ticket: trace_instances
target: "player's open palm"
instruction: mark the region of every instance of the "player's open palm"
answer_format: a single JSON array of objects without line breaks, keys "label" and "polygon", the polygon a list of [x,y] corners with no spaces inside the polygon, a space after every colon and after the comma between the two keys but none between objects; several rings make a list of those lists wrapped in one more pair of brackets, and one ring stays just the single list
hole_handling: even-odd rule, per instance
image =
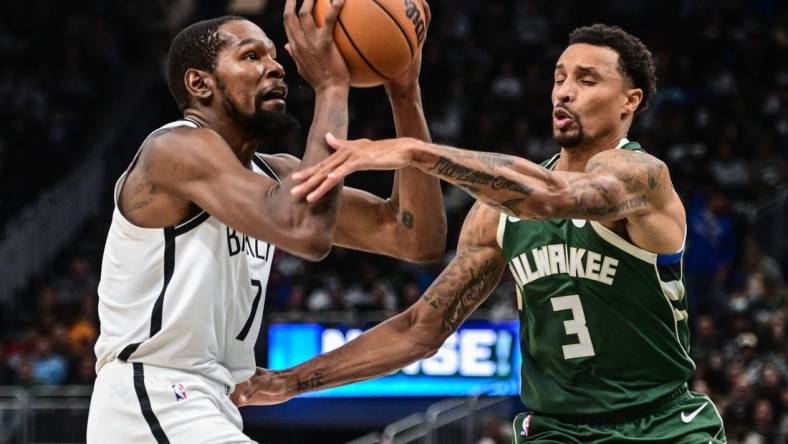
[{"label": "player's open palm", "polygon": [[331,156],[314,166],[304,169],[293,174],[293,180],[304,181],[291,190],[293,195],[306,197],[309,202],[315,202],[344,179],[348,175],[356,171],[367,170],[394,170],[408,166],[410,159],[410,154],[408,148],[410,139],[392,139],[377,141],[372,141],[368,139],[350,140],[338,140],[330,133],[325,136],[328,144],[336,150]]},{"label": "player's open palm", "polygon": [[261,368],[257,368],[254,375],[247,380],[237,385],[230,397],[233,402],[238,406],[255,405],[267,405],[278,404],[289,400],[291,396],[287,395],[287,388],[285,379],[279,377],[279,372],[269,370]]},{"label": "player's open palm", "polygon": [[318,27],[313,16],[314,0],[305,0],[296,14],[296,0],[287,0],[283,16],[285,29],[288,39],[288,43],[285,48],[295,61],[299,74],[317,91],[330,86],[350,86],[350,76],[345,63],[333,39],[334,30],[340,10],[344,4],[344,0],[333,0],[330,8],[325,18],[324,26]]}]

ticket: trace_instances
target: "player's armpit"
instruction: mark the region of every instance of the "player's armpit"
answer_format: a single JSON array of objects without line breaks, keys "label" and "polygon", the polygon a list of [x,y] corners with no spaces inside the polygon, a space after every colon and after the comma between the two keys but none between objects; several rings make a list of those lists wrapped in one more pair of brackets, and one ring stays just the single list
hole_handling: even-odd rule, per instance
[{"label": "player's armpit", "polygon": [[271,179],[255,173],[243,166],[227,143],[215,132],[209,129],[176,129],[149,140],[142,166],[149,182],[158,188],[188,202],[192,202],[227,225],[253,237],[276,245],[292,253],[310,260],[319,260],[330,251],[333,225],[331,218],[324,215],[325,209],[293,197],[289,191],[293,184],[289,179],[281,184]]}]

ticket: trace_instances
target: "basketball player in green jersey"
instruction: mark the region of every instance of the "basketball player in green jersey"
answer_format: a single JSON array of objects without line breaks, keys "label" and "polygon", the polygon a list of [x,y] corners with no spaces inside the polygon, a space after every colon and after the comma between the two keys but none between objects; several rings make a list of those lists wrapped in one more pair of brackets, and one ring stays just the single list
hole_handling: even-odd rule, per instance
[{"label": "basketball player in green jersey", "polygon": [[365,169],[391,169],[413,166],[465,189],[479,200],[465,219],[455,258],[416,304],[340,348],[280,373],[259,369],[257,375],[237,388],[234,399],[241,404],[278,403],[304,391],[334,386],[382,375],[433,354],[498,284],[507,264],[516,282],[521,324],[522,372],[521,398],[530,411],[515,417],[514,442],[555,443],[584,442],[725,443],[722,420],[709,397],[688,391],[686,383],[695,368],[689,356],[688,314],[681,269],[686,229],[685,212],[665,164],[626,137],[637,110],[644,109],[655,90],[656,81],[650,51],[636,38],[616,27],[596,25],[575,30],[555,66],[552,96],[554,136],[562,151],[541,166],[516,157],[455,149],[407,139],[380,141],[340,141],[327,137],[337,152],[320,164],[296,174],[304,182],[293,191],[314,201],[350,172]]}]

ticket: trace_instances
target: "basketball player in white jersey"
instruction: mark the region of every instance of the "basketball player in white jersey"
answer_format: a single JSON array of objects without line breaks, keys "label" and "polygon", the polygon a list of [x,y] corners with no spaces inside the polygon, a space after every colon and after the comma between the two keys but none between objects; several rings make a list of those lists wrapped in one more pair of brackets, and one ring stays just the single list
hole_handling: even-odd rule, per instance
[{"label": "basketball player in white jersey", "polygon": [[[286,88],[274,45],[257,25],[238,17],[224,17],[191,25],[174,38],[168,59],[168,84],[185,118],[157,129],[148,137],[115,188],[116,207],[105,248],[99,292],[100,336],[96,345],[97,375],[88,422],[87,443],[253,443],[242,431],[241,416],[229,396],[235,385],[250,378],[255,370],[253,347],[260,329],[267,282],[275,246],[312,261],[324,258],[334,244],[415,261],[430,261],[442,257],[445,239],[445,215],[438,181],[412,168],[398,171],[391,200],[339,185],[316,205],[292,196],[290,172],[317,164],[331,153],[322,136],[327,132],[346,136],[349,75],[331,37],[341,2],[334,2],[323,28],[316,27],[311,14],[313,0],[305,0],[297,14],[294,0],[286,1],[284,20],[289,42],[286,48],[295,61],[302,77],[314,88],[317,101],[303,159],[281,154],[257,154],[266,136],[289,130],[295,122],[285,111]],[[387,85],[398,134],[428,140],[418,84],[419,59],[404,74]]]}]

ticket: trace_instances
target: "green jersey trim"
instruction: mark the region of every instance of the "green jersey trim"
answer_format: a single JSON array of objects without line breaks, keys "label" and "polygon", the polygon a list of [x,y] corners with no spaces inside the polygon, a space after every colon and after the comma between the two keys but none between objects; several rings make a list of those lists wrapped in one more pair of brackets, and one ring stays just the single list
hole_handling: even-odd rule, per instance
[{"label": "green jersey trim", "polygon": [[497,229],[496,240],[499,246],[503,251],[503,242],[505,229],[506,225],[507,216],[504,212],[500,212],[499,221]]},{"label": "green jersey trim", "polygon": [[658,256],[656,253],[650,252],[634,245],[624,239],[614,232],[597,221],[590,221],[590,223],[595,232],[604,240],[634,257],[651,264],[656,264]]},{"label": "green jersey trim", "polygon": [[[675,309],[671,300],[680,300],[686,297],[683,283],[681,277],[678,281],[664,282],[660,275],[657,263],[654,261],[654,271],[661,288],[664,298],[669,310],[673,314],[675,338],[679,347],[683,352],[683,356],[690,364],[694,373],[696,366],[689,354],[689,343],[686,349],[681,341],[678,329],[678,322],[687,320],[688,314],[686,310]],[[683,254],[682,256],[680,268],[683,269]]]}]

